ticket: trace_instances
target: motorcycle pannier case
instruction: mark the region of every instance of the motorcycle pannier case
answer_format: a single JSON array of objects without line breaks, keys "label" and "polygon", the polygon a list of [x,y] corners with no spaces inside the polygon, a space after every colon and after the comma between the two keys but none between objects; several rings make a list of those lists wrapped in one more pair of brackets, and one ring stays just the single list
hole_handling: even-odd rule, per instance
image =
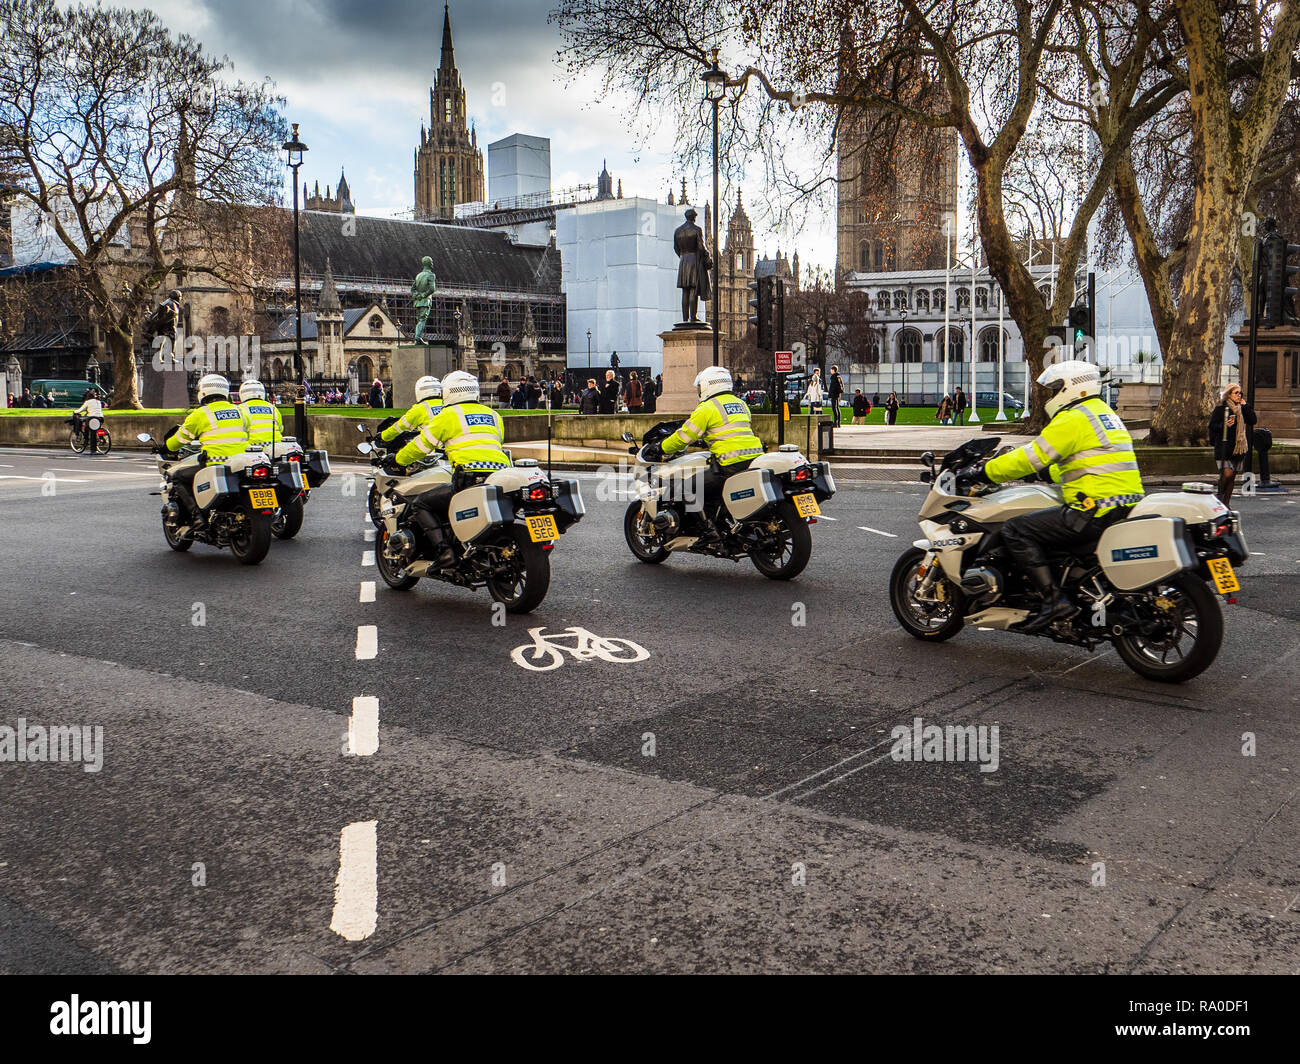
[{"label": "motorcycle pannier case", "polygon": [[514,512],[510,501],[506,499],[498,486],[490,484],[479,484],[457,492],[450,501],[449,514],[454,535],[463,543],[471,543],[494,525],[513,520]]},{"label": "motorcycle pannier case", "polygon": [[744,520],[783,497],[782,490],[769,469],[750,469],[727,478],[724,484],[723,495],[728,510],[735,519]]},{"label": "motorcycle pannier case", "polygon": [[223,499],[240,491],[238,478],[231,474],[227,466],[222,464],[212,464],[198,470],[193,480],[193,492],[195,500],[200,508],[207,509]]},{"label": "motorcycle pannier case", "polygon": [[1180,518],[1152,517],[1121,520],[1104,531],[1098,544],[1097,555],[1107,578],[1117,588],[1124,591],[1138,590],[1196,565],[1187,543],[1185,522]]}]

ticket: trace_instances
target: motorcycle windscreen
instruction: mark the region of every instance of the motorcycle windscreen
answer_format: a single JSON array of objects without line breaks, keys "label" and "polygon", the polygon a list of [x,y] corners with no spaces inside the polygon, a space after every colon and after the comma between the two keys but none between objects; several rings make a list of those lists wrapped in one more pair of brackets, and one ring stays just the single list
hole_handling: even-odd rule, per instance
[{"label": "motorcycle windscreen", "polygon": [[450,501],[449,514],[453,532],[461,543],[470,543],[494,526],[513,520],[513,508],[504,497],[499,487],[483,483],[457,492]]},{"label": "motorcycle windscreen", "polygon": [[1120,590],[1129,591],[1143,588],[1195,566],[1196,562],[1187,544],[1185,522],[1180,518],[1159,517],[1139,518],[1130,517],[1111,526],[1103,532],[1097,547],[1097,555],[1108,581]]},{"label": "motorcycle windscreen", "polygon": [[783,493],[769,469],[750,469],[727,478],[723,488],[723,498],[728,510],[735,519],[742,520],[747,518],[780,499]]}]

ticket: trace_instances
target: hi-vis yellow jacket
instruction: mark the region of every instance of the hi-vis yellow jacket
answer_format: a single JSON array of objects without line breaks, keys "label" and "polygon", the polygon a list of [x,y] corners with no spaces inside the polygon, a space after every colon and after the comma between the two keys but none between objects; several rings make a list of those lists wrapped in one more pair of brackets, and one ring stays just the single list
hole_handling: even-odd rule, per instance
[{"label": "hi-vis yellow jacket", "polygon": [[245,402],[241,408],[244,413],[244,422],[250,444],[266,444],[272,442],[273,437],[277,440],[283,439],[284,433],[281,415],[276,407],[266,400],[254,398]]},{"label": "hi-vis yellow jacket", "polygon": [[401,433],[418,430],[428,423],[442,411],[441,399],[436,400],[423,400],[410,407],[402,418],[383,430],[380,438],[385,441],[390,441]]},{"label": "hi-vis yellow jacket", "polygon": [[764,453],[762,442],[753,432],[751,416],[748,405],[731,393],[721,393],[701,402],[684,425],[663,441],[662,450],[666,456],[678,453],[694,443],[705,443],[723,467],[758,457]]},{"label": "hi-vis yellow jacket", "polygon": [[1014,480],[1048,469],[1052,479],[1061,485],[1067,502],[1071,507],[1101,515],[1120,505],[1132,505],[1144,492],[1131,436],[1116,413],[1098,397],[1091,397],[1062,409],[1033,441],[1015,450],[989,461],[984,471],[994,483]]},{"label": "hi-vis yellow jacket", "polygon": [[440,413],[426,424],[418,435],[398,452],[395,460],[402,465],[407,465],[436,451],[443,451],[455,469],[492,470],[509,467],[510,461],[503,448],[504,430],[502,418],[497,412],[480,403],[471,401],[443,407]]},{"label": "hi-vis yellow jacket", "polygon": [[165,440],[166,449],[174,451],[183,445],[197,440],[207,457],[227,457],[244,451],[249,443],[243,414],[240,408],[225,400],[218,400],[211,403],[201,405],[190,412],[181,427]]}]

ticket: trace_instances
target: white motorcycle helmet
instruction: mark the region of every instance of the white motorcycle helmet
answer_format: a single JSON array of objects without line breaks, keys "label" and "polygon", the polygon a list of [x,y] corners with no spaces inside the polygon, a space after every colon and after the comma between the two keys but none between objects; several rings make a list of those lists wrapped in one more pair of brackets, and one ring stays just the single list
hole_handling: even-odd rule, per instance
[{"label": "white motorcycle helmet", "polygon": [[707,368],[700,372],[695,379],[694,383],[700,400],[705,400],[719,394],[730,392],[733,387],[732,375],[725,367],[716,366]]},{"label": "white motorcycle helmet", "polygon": [[433,376],[423,376],[417,380],[414,390],[416,402],[433,399],[440,399],[443,394],[443,386],[441,381]]},{"label": "white motorcycle helmet", "polygon": [[1053,417],[1067,405],[1086,398],[1101,395],[1100,371],[1096,365],[1079,360],[1068,360],[1050,366],[1036,379],[1039,385],[1049,390],[1050,396],[1046,402],[1045,409],[1049,417]]},{"label": "white motorcycle helmet", "polygon": [[463,371],[454,371],[446,376],[442,381],[442,394],[444,406],[450,406],[465,402],[478,401],[480,397],[479,381],[472,375]]},{"label": "white motorcycle helmet", "polygon": [[266,395],[265,387],[259,380],[253,379],[247,379],[241,382],[239,389],[239,396],[240,400],[246,402],[251,399],[265,399]]},{"label": "white motorcycle helmet", "polygon": [[229,400],[230,389],[229,382],[222,374],[212,373],[204,376],[198,381],[197,392],[199,401],[202,402],[211,397],[217,396]]}]

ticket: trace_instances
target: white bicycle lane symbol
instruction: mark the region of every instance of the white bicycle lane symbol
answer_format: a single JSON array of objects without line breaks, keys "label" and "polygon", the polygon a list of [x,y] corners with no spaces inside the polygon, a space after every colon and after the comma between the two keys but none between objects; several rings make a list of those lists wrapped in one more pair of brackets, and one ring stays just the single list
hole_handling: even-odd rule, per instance
[{"label": "white bicycle lane symbol", "polygon": [[[548,671],[562,666],[565,653],[577,661],[596,659],[612,663],[632,663],[648,659],[650,652],[631,640],[600,637],[584,628],[575,626],[549,636],[544,635],[545,626],[527,630],[532,642],[511,650],[511,658],[518,666],[531,671]],[[574,646],[566,645],[560,641],[573,640]]]}]

